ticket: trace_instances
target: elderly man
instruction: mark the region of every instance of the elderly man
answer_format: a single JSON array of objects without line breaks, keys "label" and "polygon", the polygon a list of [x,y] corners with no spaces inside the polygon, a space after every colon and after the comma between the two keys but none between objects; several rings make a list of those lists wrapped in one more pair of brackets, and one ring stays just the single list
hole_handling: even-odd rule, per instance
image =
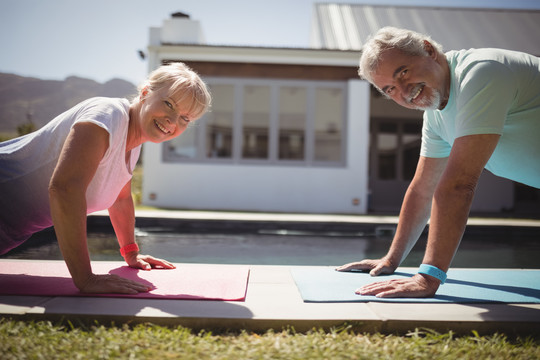
[{"label": "elderly man", "polygon": [[478,180],[484,168],[499,176],[540,188],[540,59],[525,53],[496,49],[476,49],[442,52],[442,47],[427,36],[407,30],[388,27],[382,29],[365,44],[361,58],[359,74],[395,102],[407,108],[424,110],[421,152],[415,175],[407,191],[403,202],[396,233],[388,253],[382,259],[361,261],[340,266],[338,271],[365,270],[374,276],[393,273],[415,244],[429,218],[430,222],[427,246],[424,257],[417,274],[407,279],[377,282],[358,289],[358,294],[382,297],[431,297],[446,278],[446,274],[463,235]]}]

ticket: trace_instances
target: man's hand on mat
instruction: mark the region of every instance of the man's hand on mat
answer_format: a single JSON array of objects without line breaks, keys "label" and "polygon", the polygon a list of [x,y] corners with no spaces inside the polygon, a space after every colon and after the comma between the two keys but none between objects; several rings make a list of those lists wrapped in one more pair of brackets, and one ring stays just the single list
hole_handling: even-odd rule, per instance
[{"label": "man's hand on mat", "polygon": [[136,294],[140,292],[146,292],[152,290],[148,286],[132,280],[124,278],[114,274],[102,275],[91,274],[85,282],[80,286],[78,286],[80,291],[86,293],[111,293],[132,294]]},{"label": "man's hand on mat", "polygon": [[360,295],[373,295],[377,297],[395,298],[398,297],[433,297],[435,294],[440,284],[439,280],[432,277],[419,274],[415,274],[413,277],[404,279],[396,279],[387,281],[377,282],[364,286],[356,290],[356,293]]},{"label": "man's hand on mat", "polygon": [[173,269],[176,267],[171,263],[162,259],[155,258],[149,255],[144,255],[140,254],[132,253],[131,257],[129,253],[125,256],[125,260],[130,267],[135,268],[139,268],[145,270],[151,270],[152,268],[163,269]]},{"label": "man's hand on mat", "polygon": [[376,276],[382,274],[392,274],[396,268],[389,260],[384,258],[376,260],[367,259],[357,262],[349,263],[336,268],[337,271],[351,271],[356,270],[365,271],[369,271],[371,276]]}]

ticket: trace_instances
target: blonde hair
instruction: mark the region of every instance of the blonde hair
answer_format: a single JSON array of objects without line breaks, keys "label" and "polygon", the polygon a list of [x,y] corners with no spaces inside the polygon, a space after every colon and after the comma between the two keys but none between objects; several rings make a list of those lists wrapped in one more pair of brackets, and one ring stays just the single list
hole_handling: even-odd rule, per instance
[{"label": "blonde hair", "polygon": [[141,84],[138,89],[139,95],[145,90],[154,91],[158,91],[165,87],[169,87],[169,95],[178,99],[178,101],[189,105],[185,109],[190,119],[195,120],[201,117],[209,110],[211,102],[211,95],[206,84],[202,80],[197,73],[182,62],[176,62],[163,65],[151,72],[146,81]]},{"label": "blonde hair", "polygon": [[374,36],[368,39],[362,48],[362,52],[359,63],[359,76],[373,84],[373,82],[371,74],[377,69],[381,57],[384,52],[388,50],[395,49],[399,50],[409,55],[418,56],[427,56],[428,54],[425,48],[425,41],[427,41],[438,51],[442,53],[443,49],[441,45],[431,39],[429,36],[409,30],[392,27],[383,27]]}]

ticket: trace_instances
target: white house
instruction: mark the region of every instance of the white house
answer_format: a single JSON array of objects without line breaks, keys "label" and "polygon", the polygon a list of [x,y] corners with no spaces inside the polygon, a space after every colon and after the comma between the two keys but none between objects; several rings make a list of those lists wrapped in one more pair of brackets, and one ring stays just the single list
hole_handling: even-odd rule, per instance
[{"label": "white house", "polygon": [[[535,38],[540,31],[540,13],[508,10],[421,8],[335,4],[316,4],[314,8],[312,27],[312,48],[278,48],[210,45],[205,43],[202,25],[181,13],[174,14],[159,27],[150,29],[149,70],[170,61],[182,61],[194,68],[209,85],[213,96],[213,109],[178,139],[162,144],[144,144],[143,203],[154,206],[185,209],[364,214],[368,212],[398,211],[405,190],[413,174],[418,156],[422,113],[405,109],[383,98],[357,75],[357,65],[362,43],[369,34],[386,25],[400,26],[427,33],[445,46],[445,50],[473,47],[500,47],[540,54],[540,45]],[[472,211],[500,211],[514,208],[516,204],[515,188],[521,186],[485,172]]]}]

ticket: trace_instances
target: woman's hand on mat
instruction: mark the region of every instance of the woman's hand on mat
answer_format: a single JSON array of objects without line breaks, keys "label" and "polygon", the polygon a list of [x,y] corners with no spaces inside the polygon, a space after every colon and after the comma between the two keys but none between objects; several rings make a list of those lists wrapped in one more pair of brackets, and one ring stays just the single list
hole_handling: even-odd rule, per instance
[{"label": "woman's hand on mat", "polygon": [[383,258],[374,260],[370,259],[366,259],[359,262],[354,262],[346,264],[336,268],[337,271],[351,271],[355,270],[364,271],[369,271],[371,276],[375,276],[383,274],[392,274],[396,268],[389,260]]},{"label": "woman's hand on mat", "polygon": [[151,270],[152,268],[163,269],[175,269],[175,266],[171,263],[165,260],[161,259],[155,258],[149,255],[145,255],[134,253],[127,253],[125,259],[126,263],[133,268],[137,268],[145,270]]},{"label": "woman's hand on mat", "polygon": [[356,290],[356,293],[360,295],[372,295],[383,298],[410,297],[433,297],[435,294],[440,284],[439,280],[429,276],[420,274],[416,274],[410,278],[389,280],[389,281],[376,282],[362,287]]},{"label": "woman's hand on mat", "polygon": [[81,292],[86,293],[110,293],[133,294],[150,291],[151,288],[141,283],[112,274],[102,275],[91,274],[82,285],[76,284]]}]

